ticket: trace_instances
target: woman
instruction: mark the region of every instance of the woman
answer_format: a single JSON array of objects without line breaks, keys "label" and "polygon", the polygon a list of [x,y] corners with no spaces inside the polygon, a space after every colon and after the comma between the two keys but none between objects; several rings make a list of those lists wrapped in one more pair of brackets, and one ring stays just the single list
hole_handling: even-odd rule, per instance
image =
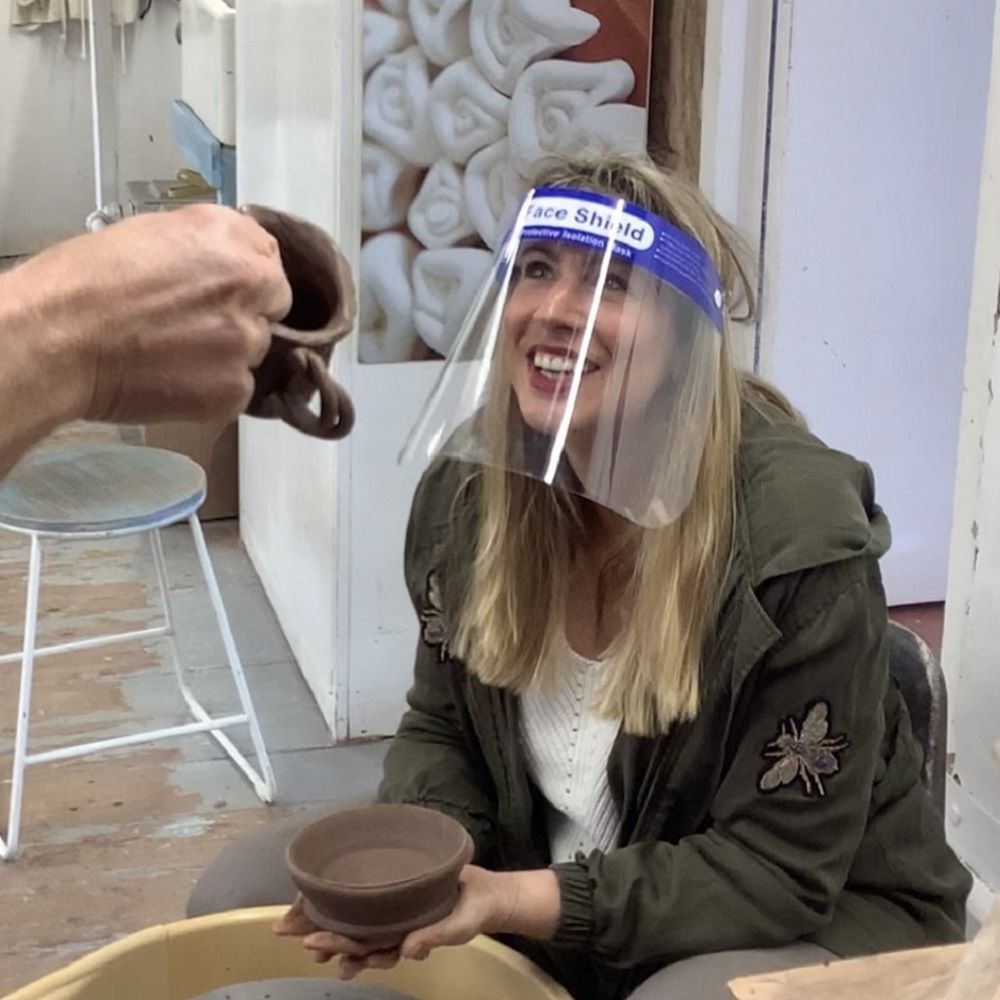
[{"label": "woman", "polygon": [[[466,825],[477,848],[453,916],[406,938],[400,952],[411,959],[482,932],[505,935],[581,998],[726,997],[726,980],[753,971],[962,939],[968,876],[945,844],[940,820],[920,783],[921,754],[886,662],[887,615],[877,566],[890,537],[866,467],[811,437],[779,394],[733,368],[729,339],[731,314],[750,311],[750,284],[726,227],[692,188],[649,164],[605,159],[556,165],[526,203],[414,440],[437,455],[414,498],[406,547],[406,578],[423,630],[409,706],[387,757],[380,798],[442,809]],[[345,975],[399,958],[311,928],[296,906],[280,929],[303,934],[320,959],[340,954]]]}]

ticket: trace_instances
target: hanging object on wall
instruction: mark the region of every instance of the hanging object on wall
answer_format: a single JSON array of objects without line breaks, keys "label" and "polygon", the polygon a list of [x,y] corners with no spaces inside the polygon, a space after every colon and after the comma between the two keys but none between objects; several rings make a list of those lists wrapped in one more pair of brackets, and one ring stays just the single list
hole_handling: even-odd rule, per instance
[{"label": "hanging object on wall", "polygon": [[[64,36],[69,22],[76,21],[82,22],[86,20],[87,0],[13,0],[11,7],[11,24],[16,27],[27,27],[60,23]],[[112,22],[116,27],[133,23],[142,17],[148,8],[141,0],[110,0],[110,10]]]},{"label": "hanging object on wall", "polygon": [[410,0],[364,0],[363,172],[360,362],[379,363],[438,359],[447,353],[467,300],[466,292],[475,285],[535,174],[553,154],[599,150],[634,155],[646,150],[653,7],[651,0]]},{"label": "hanging object on wall", "polygon": [[[93,45],[89,11],[94,0],[13,0],[11,7],[11,25],[23,32],[36,31],[47,25],[59,24],[64,47],[68,44],[70,23],[79,22],[79,57],[87,60]],[[121,72],[126,73],[128,60],[125,27],[145,17],[151,6],[152,0],[104,0],[98,10],[98,16],[102,16],[106,11],[112,27],[118,30],[118,47]]]}]

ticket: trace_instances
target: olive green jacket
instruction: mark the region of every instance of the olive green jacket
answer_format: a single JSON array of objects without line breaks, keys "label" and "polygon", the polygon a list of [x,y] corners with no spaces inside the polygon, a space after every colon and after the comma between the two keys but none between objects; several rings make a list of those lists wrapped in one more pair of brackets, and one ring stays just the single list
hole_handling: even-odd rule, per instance
[{"label": "olive green jacket", "polygon": [[[608,761],[609,784],[622,818],[619,847],[555,866],[561,889],[561,917],[556,939],[542,947],[520,943],[580,997],[623,997],[654,969],[682,957],[719,950],[776,946],[804,938],[844,956],[962,940],[969,877],[944,841],[942,820],[921,784],[922,753],[887,662],[887,615],[877,561],[889,546],[889,525],[875,501],[868,467],[827,447],[774,409],[746,407],[738,462],[736,543],[713,638],[704,657],[701,707],[697,718],[650,739],[619,734]],[[475,838],[477,863],[500,870],[549,866],[544,803],[527,774],[515,693],[482,684],[447,650],[450,631],[475,548],[475,468],[440,460],[425,475],[414,498],[406,546],[406,580],[423,627],[409,704],[386,760],[381,799],[422,804],[456,816]]]}]

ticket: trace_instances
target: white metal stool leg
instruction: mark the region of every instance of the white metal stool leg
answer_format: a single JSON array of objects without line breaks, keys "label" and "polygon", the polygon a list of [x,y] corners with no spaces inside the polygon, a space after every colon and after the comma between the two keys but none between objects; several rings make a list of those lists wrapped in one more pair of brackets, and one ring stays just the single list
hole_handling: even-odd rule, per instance
[{"label": "white metal stool leg", "polygon": [[6,839],[0,838],[0,860],[13,860],[18,853],[24,778],[27,761],[27,748],[34,663],[41,564],[41,540],[37,534],[31,534],[29,565],[17,724],[16,728],[8,824],[6,832]]},{"label": "white metal stool leg", "polygon": [[[211,734],[227,754],[246,776],[261,799],[266,802],[274,801],[275,780],[246,680],[198,518],[192,514],[189,521],[201,570],[207,586],[233,678],[257,758],[259,771],[255,770],[242,753],[221,729],[210,729]],[[181,692],[195,718],[207,723],[211,718],[189,687],[177,650],[173,624],[173,615],[159,531],[153,533],[153,545],[159,585],[167,620],[167,634],[170,640],[176,675]]]},{"label": "white metal stool leg", "polygon": [[[0,859],[11,859],[18,853],[25,769],[31,765],[70,759],[198,733],[210,733],[245,775],[261,798],[271,802],[276,784],[196,513],[205,495],[204,471],[184,456],[157,449],[108,445],[48,451],[26,458],[0,487],[0,527],[30,536],[31,544],[23,647],[19,652],[0,654],[0,665],[21,661],[20,697],[15,737],[8,826],[0,843]],[[28,737],[34,664],[41,657],[164,636],[171,639],[178,683],[195,719],[181,724],[60,746],[39,752],[28,752]],[[154,533],[153,552],[168,624],[50,645],[37,645],[37,626],[42,538],[112,540],[146,532]],[[157,529],[188,519],[242,709],[226,716],[210,716],[187,686],[176,648],[162,549]],[[235,726],[248,726],[257,760],[255,769],[223,731]],[[69,500],[80,516],[67,511]]]}]

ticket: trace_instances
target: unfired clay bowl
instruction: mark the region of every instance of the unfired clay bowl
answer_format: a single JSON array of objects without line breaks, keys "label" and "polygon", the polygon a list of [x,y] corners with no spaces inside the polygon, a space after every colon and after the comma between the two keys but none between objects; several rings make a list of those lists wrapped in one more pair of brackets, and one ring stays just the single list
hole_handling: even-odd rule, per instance
[{"label": "unfired clay bowl", "polygon": [[441,919],[453,910],[458,894],[458,874],[473,856],[472,839],[461,824],[440,812],[411,805],[382,804],[333,814],[308,825],[297,834],[285,852],[290,875],[303,896],[306,915],[318,926],[360,940],[390,946],[399,942],[408,932]]}]

